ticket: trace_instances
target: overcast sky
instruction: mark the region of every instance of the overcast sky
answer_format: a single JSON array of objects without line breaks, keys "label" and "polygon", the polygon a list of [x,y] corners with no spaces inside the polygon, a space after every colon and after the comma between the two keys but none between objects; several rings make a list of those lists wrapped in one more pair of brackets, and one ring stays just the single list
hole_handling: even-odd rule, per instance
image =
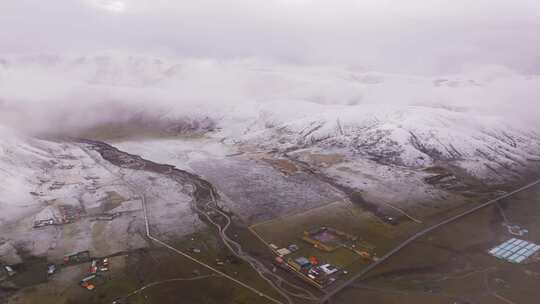
[{"label": "overcast sky", "polygon": [[[466,108],[483,114],[503,116],[527,124],[538,123],[540,79],[540,0],[192,0],[0,0],[0,123],[20,129],[64,129],[68,126],[85,128],[118,120],[120,113],[128,118],[141,112],[159,116],[163,112],[185,115],[189,113],[221,115],[223,111],[215,111],[215,105],[228,105],[231,116],[240,106],[245,111],[252,105],[245,117],[257,116],[257,102],[272,102],[282,100],[299,100],[322,104],[357,105],[368,104],[414,105],[421,104]],[[33,56],[43,53],[60,57],[57,65],[49,65],[49,56]],[[440,78],[451,79],[444,85],[438,85]]]},{"label": "overcast sky", "polygon": [[434,74],[460,72],[472,66],[483,65],[502,65],[525,74],[540,74],[540,1],[536,0],[259,0],[199,0],[195,1],[135,0],[1,0],[0,5],[0,53],[14,54],[43,52],[54,53],[86,53],[113,49],[155,54],[169,54],[224,59],[252,57],[282,63],[321,64],[337,64],[393,72]]}]

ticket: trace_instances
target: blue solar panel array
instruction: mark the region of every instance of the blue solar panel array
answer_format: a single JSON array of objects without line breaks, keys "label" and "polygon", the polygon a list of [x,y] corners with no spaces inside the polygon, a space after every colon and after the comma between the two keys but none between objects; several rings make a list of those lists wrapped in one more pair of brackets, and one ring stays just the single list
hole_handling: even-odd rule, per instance
[{"label": "blue solar panel array", "polygon": [[524,261],[531,256],[540,250],[540,246],[530,242],[523,240],[513,238],[497,246],[490,250],[489,253],[494,256],[501,259],[514,263],[520,263]]}]

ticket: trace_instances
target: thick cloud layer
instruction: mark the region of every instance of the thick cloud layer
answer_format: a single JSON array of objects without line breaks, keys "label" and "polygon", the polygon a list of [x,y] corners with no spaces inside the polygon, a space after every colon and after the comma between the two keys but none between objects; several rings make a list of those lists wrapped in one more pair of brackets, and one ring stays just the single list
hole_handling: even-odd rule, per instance
[{"label": "thick cloud layer", "polygon": [[40,52],[61,53],[69,52],[84,53],[109,49],[122,49],[224,59],[252,57],[279,62],[332,65],[360,66],[387,72],[444,74],[462,72],[471,66],[490,64],[502,65],[522,73],[540,73],[540,36],[536,33],[540,25],[540,2],[536,0],[456,0],[452,1],[444,0],[341,0],[329,2],[322,0],[233,0],[225,1],[209,0],[187,1],[149,0],[58,0],[45,2],[36,0],[1,1],[0,36],[0,53]]},{"label": "thick cloud layer", "polygon": [[468,73],[433,77],[400,75],[327,66],[308,66],[267,64],[256,61],[225,61],[132,56],[120,53],[109,53],[100,55],[69,57],[52,56],[8,58],[0,69],[0,124],[35,133],[75,134],[97,127],[122,124],[152,125],[156,128],[167,128],[169,124],[209,121],[205,126],[229,127],[236,122],[248,123],[269,109],[284,117],[290,114],[286,104],[297,103],[318,108],[322,111],[336,107],[354,107],[356,111],[365,104],[442,107],[459,111],[471,111],[471,120],[478,115],[503,116],[508,122],[532,125],[537,124],[540,107],[537,94],[540,87],[540,76],[524,76],[502,67],[492,66],[472,70]]},{"label": "thick cloud layer", "polygon": [[0,1],[0,102],[0,124],[34,132],[78,131],[114,122],[135,121],[150,124],[170,120],[177,121],[210,119],[219,122],[224,120],[243,121],[259,116],[260,105],[285,100],[300,100],[319,104],[359,106],[365,103],[440,106],[506,117],[510,120],[532,124],[537,122],[540,66],[540,2],[535,0],[424,1],[356,0],[325,1],[321,0],[232,0],[228,1],[106,0],[58,0],[54,1],[20,0],[16,1]]}]

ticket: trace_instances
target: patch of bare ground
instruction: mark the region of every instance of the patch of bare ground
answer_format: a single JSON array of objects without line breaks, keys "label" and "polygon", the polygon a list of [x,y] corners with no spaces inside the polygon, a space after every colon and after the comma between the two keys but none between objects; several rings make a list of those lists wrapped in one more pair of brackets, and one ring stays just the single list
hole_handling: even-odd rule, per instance
[{"label": "patch of bare ground", "polygon": [[333,153],[328,154],[314,153],[306,153],[305,156],[309,161],[309,162],[318,167],[320,167],[324,168],[338,164],[342,162],[345,158],[345,156],[341,154]]},{"label": "patch of bare ground", "polygon": [[153,138],[179,138],[195,136],[200,136],[206,133],[214,131],[216,128],[215,122],[208,118],[191,118],[167,119],[157,116],[147,116],[136,115],[123,119],[116,120],[93,125],[87,127],[67,128],[60,132],[53,134],[40,134],[44,137],[49,137],[68,136],[73,137],[107,141],[124,140],[130,139],[133,140],[138,140]]},{"label": "patch of bare ground", "polygon": [[293,163],[285,159],[281,159],[269,158],[263,157],[262,160],[266,162],[276,169],[284,174],[292,174],[298,172],[299,168]]}]

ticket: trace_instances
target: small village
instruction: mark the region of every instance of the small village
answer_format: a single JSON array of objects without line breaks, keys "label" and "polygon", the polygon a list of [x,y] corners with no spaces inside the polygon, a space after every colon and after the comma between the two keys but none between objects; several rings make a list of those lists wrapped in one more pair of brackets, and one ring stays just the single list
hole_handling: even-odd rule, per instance
[{"label": "small village", "polygon": [[363,261],[368,262],[377,259],[373,251],[374,247],[360,240],[355,236],[334,228],[322,226],[309,231],[305,231],[303,236],[299,237],[302,241],[301,245],[295,244],[289,244],[284,247],[280,247],[275,244],[268,245],[276,256],[274,262],[277,267],[293,272],[305,281],[318,288],[323,289],[335,282],[342,276],[350,274],[345,268],[347,265],[340,265],[330,262],[328,256],[336,255],[337,249],[346,249],[358,256]]},{"label": "small village", "polygon": [[[66,267],[84,264],[88,264],[87,273],[83,275],[78,283],[82,288],[92,292],[98,286],[106,281],[106,278],[102,275],[110,270],[110,263],[109,258],[92,258],[89,251],[80,251],[82,252],[73,253],[65,255],[62,263],[58,265],[53,263],[48,263],[46,269],[46,276],[49,277],[54,275],[64,267]],[[17,270],[18,265],[4,265],[0,264],[0,281],[12,278],[17,276]]]}]

